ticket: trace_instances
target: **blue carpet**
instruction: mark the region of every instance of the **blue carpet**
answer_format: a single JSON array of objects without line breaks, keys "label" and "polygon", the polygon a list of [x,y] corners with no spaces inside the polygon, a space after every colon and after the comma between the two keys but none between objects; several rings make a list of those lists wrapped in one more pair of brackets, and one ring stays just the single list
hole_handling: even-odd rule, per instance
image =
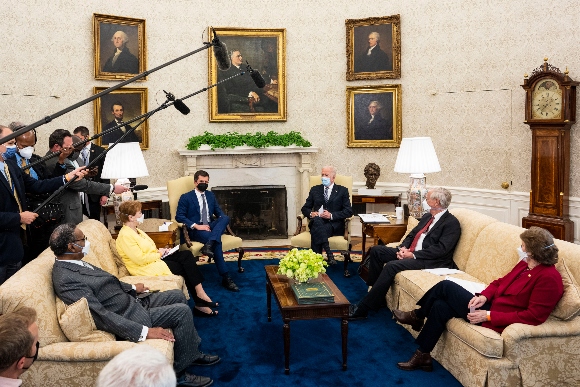
[{"label": "blue carpet", "polygon": [[[189,371],[195,374],[213,377],[214,385],[253,386],[404,386],[462,386],[459,382],[439,364],[434,361],[434,371],[430,373],[419,371],[409,372],[398,370],[396,362],[408,360],[417,348],[411,334],[391,319],[391,314],[386,308],[372,314],[368,320],[349,322],[348,347],[348,370],[342,371],[341,367],[342,361],[340,319],[331,319],[291,322],[290,365],[290,375],[284,375],[284,362],[282,322],[278,308],[272,296],[272,322],[267,322],[267,315],[264,265],[278,264],[278,259],[242,261],[246,272],[240,274],[233,271],[235,266],[230,263],[232,277],[240,288],[240,293],[229,292],[220,286],[220,278],[213,264],[199,266],[205,277],[204,288],[213,300],[220,303],[219,316],[212,318],[195,318],[195,324],[202,339],[201,349],[206,353],[217,354],[222,358],[222,362],[210,367],[193,367]],[[343,278],[342,264],[329,268],[327,273],[351,303],[358,301],[366,291],[366,284],[357,276]],[[350,271],[356,273],[356,264],[351,264]]]}]

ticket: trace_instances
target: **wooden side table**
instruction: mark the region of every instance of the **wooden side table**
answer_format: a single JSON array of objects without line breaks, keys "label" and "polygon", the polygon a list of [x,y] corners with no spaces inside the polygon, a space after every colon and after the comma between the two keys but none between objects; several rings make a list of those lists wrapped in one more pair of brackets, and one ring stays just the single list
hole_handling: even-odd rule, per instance
[{"label": "wooden side table", "polygon": [[[151,214],[152,210],[158,210],[158,218],[163,218],[162,207],[162,200],[151,200],[149,201],[141,201],[142,209],[140,210],[148,215],[145,217],[151,217],[152,213]],[[109,214],[115,214],[114,204],[113,203],[102,206],[102,211],[105,227],[109,228],[108,227],[108,220],[107,218]]]},{"label": "wooden side table", "polygon": [[392,204],[396,207],[401,205],[401,193],[397,196],[374,196],[353,194],[352,197],[353,210],[355,214],[362,213],[367,213],[366,208],[366,204]]},{"label": "wooden side table", "polygon": [[[155,242],[157,248],[173,248],[175,245],[177,237],[177,233],[178,229],[175,229],[171,231],[150,231],[145,233]],[[116,240],[118,236],[118,230],[110,230],[112,238]]]},{"label": "wooden side table", "polygon": [[378,244],[379,239],[385,244],[398,241],[403,237],[407,229],[407,219],[392,219],[390,223],[366,223],[361,220],[363,233],[362,238],[362,251],[364,255],[366,251],[366,237],[369,236],[374,238],[374,245]]}]

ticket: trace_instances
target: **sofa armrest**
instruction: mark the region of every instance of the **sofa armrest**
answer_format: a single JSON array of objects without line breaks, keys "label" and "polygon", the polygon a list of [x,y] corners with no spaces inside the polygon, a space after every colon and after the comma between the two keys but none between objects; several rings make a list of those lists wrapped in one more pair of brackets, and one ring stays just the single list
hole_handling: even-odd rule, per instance
[{"label": "sofa armrest", "polygon": [[297,216],[297,226],[294,234],[292,235],[295,236],[296,236],[303,232],[303,220],[306,218],[301,214]]},{"label": "sofa armrest", "polygon": [[183,277],[178,275],[168,275],[164,276],[126,276],[119,279],[122,281],[133,285],[137,283],[143,283],[147,287],[152,290],[158,290],[162,291],[173,290],[182,290],[187,299],[189,299],[189,293],[184,281]]},{"label": "sofa armrest", "polygon": [[[118,354],[141,343],[135,343],[128,341],[110,341],[108,342],[61,342],[48,345],[40,348],[38,358],[39,361],[63,361],[67,362],[72,361],[90,361],[94,362],[101,361],[108,361]],[[166,355],[169,361],[173,362],[173,343],[171,342],[159,339],[146,339],[143,343],[154,347]]]}]

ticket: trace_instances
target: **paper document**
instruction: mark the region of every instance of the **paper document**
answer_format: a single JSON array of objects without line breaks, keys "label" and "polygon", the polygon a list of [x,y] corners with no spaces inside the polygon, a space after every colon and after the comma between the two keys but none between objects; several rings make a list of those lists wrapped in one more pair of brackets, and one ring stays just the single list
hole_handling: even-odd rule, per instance
[{"label": "paper document", "polygon": [[161,258],[163,259],[168,256],[179,250],[180,245],[179,247],[179,245],[172,248],[172,249],[167,251]]},{"label": "paper document", "polygon": [[373,213],[371,214],[357,214],[364,223],[390,223],[389,219],[384,215],[380,214]]},{"label": "paper document", "polygon": [[446,275],[445,279],[456,283],[468,291],[475,295],[475,293],[479,293],[486,288],[486,285],[481,283],[461,279],[447,276]]},{"label": "paper document", "polygon": [[457,269],[441,268],[436,268],[432,269],[423,269],[423,271],[431,273],[437,275],[445,275],[463,273],[462,271]]}]

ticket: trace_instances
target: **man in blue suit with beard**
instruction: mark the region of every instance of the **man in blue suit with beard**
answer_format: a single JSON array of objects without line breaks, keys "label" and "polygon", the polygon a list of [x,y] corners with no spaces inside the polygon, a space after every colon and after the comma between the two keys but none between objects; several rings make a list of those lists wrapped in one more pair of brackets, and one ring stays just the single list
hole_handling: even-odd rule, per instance
[{"label": "man in blue suit with beard", "polygon": [[[201,250],[202,254],[214,259],[219,273],[222,278],[222,286],[231,291],[239,292],[239,289],[230,276],[223,255],[221,237],[229,223],[229,218],[221,209],[215,198],[215,195],[211,191],[207,191],[209,180],[209,174],[205,171],[199,170],[194,175],[196,189],[182,195],[179,200],[175,218],[177,222],[185,224],[187,226],[190,239],[205,244]],[[184,243],[183,236],[182,234],[182,243]],[[212,220],[212,215],[216,218]]]}]

